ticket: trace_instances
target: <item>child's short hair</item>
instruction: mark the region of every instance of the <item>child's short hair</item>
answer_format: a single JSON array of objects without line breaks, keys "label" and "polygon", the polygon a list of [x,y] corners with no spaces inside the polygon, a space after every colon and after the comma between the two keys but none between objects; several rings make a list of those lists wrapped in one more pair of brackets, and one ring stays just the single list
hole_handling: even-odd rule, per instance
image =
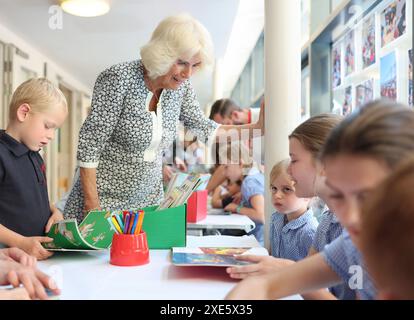
[{"label": "child's short hair", "polygon": [[285,159],[281,161],[274,165],[270,173],[270,184],[278,177],[281,175],[286,175],[290,178],[291,178],[289,174],[288,173],[288,167],[290,163],[290,161],[289,159]]},{"label": "child's short hair", "polygon": [[17,110],[22,104],[26,103],[30,105],[32,112],[38,113],[46,111],[53,105],[59,105],[63,107],[67,110],[67,105],[66,98],[60,90],[48,80],[44,78],[32,78],[22,83],[14,92],[9,107],[9,120],[15,120],[17,115]]},{"label": "child's short hair", "polygon": [[402,299],[414,299],[414,199],[412,195],[414,188],[414,156],[409,161],[405,162],[396,169],[367,200],[363,207],[362,216],[361,248],[369,271],[377,283],[379,289],[402,295]]}]

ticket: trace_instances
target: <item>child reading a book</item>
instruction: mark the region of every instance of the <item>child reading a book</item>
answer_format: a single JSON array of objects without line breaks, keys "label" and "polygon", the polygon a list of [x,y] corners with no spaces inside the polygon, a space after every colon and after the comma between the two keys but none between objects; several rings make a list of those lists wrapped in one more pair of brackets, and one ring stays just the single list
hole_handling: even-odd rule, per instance
[{"label": "child reading a book", "polygon": [[378,299],[395,299],[414,300],[414,252],[413,248],[414,240],[414,199],[412,195],[414,188],[414,158],[412,157],[403,164],[369,197],[362,210],[362,227],[364,231],[361,235],[361,250],[369,272],[378,288]]},{"label": "child reading a book", "polygon": [[227,297],[233,299],[262,298],[273,299],[297,293],[303,293],[342,282],[348,283],[360,299],[374,299],[378,293],[367,271],[360,252],[362,228],[361,223],[361,211],[364,199],[382,183],[402,161],[411,155],[414,149],[414,112],[406,106],[379,100],[365,106],[343,120],[331,133],[322,151],[321,158],[326,174],[326,184],[331,190],[329,194],[329,203],[344,228],[342,235],[325,247],[323,251],[276,272],[254,277],[249,277],[238,284]]},{"label": "child reading a book", "polygon": [[308,210],[309,198],[299,198],[295,192],[295,183],[287,171],[290,161],[287,159],[276,164],[272,169],[270,175],[270,187],[272,195],[272,203],[277,212],[272,213],[270,230],[271,248],[271,254],[275,257],[297,261],[306,257],[313,241],[318,223],[313,214],[312,208]]},{"label": "child reading a book", "polygon": [[242,199],[239,205],[233,202],[227,205],[223,210],[239,214],[246,215],[254,221],[257,226],[248,234],[253,234],[261,245],[264,245],[264,176],[259,170],[257,165],[250,155],[249,150],[243,142],[235,141],[220,150],[220,163],[224,164],[226,178],[233,182],[242,181],[241,190]]},{"label": "child reading a book", "polygon": [[[288,171],[295,182],[296,195],[302,197],[313,197],[317,196],[325,202],[329,202],[328,195],[329,190],[325,184],[325,177],[323,169],[318,158],[328,136],[334,127],[340,123],[343,117],[332,114],[322,114],[313,117],[307,120],[294,129],[289,138],[289,151],[291,159]],[[342,232],[342,227],[338,220],[333,213],[328,207],[320,217],[313,242],[309,250],[308,255],[313,255],[323,250],[324,246],[330,243],[338,237]],[[292,264],[289,260],[266,257],[240,256],[238,259],[255,263],[254,265],[228,268],[228,272],[232,278],[244,278],[251,275],[257,275],[274,271]],[[355,299],[354,291],[350,289],[347,284],[342,284],[329,288],[330,293],[326,290],[319,290],[302,296],[305,299],[316,299],[320,300],[333,299]]]},{"label": "child reading a book", "polygon": [[28,80],[20,85],[13,94],[9,108],[9,121],[6,130],[0,130],[0,243],[12,247],[17,247],[41,260],[49,257],[51,253],[44,249],[40,243],[45,242],[50,242],[53,240],[43,236],[50,228],[53,223],[63,219],[62,214],[53,206],[49,204],[46,178],[45,165],[39,151],[44,147],[54,138],[55,130],[62,125],[68,113],[66,100],[61,91],[48,80],[39,78]]}]

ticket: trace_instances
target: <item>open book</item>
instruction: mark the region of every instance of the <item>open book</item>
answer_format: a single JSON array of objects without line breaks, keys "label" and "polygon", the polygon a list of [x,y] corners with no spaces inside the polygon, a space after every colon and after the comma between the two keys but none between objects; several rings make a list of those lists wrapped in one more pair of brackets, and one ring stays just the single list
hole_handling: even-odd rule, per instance
[{"label": "open book", "polygon": [[268,255],[268,251],[262,247],[197,247],[193,248],[185,247],[174,247],[172,250],[172,263],[177,266],[220,266],[225,267],[230,266],[247,265],[252,263],[235,259],[235,255]]},{"label": "open book", "polygon": [[47,249],[53,251],[75,251],[100,250],[109,248],[112,242],[112,239],[114,232],[107,220],[110,215],[110,212],[102,211],[91,211],[88,214],[78,227],[77,219],[70,219],[61,221],[53,225],[47,235],[49,237],[54,239],[54,241],[50,243],[43,243],[43,246]]},{"label": "open book", "polygon": [[210,174],[202,174],[190,175],[179,173],[173,177],[167,189],[164,199],[157,209],[157,211],[164,209],[178,206],[184,204],[188,199],[194,191],[203,190],[205,189],[209,180],[211,176]]}]

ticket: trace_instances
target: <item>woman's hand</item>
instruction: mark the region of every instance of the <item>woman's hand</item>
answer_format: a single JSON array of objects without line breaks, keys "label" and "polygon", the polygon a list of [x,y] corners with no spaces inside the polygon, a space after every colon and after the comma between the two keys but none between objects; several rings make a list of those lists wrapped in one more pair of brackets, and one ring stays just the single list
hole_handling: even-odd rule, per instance
[{"label": "woman's hand", "polygon": [[236,259],[242,261],[252,262],[253,264],[243,266],[231,267],[227,268],[226,271],[231,278],[238,279],[243,279],[252,276],[262,275],[271,272],[277,271],[290,265],[296,262],[286,259],[281,259],[270,256],[248,255],[240,255],[235,257]]},{"label": "woman's hand", "polygon": [[51,215],[47,223],[45,228],[45,232],[46,234],[49,232],[52,225],[60,221],[64,220],[64,217],[61,211],[54,206],[51,206]]},{"label": "woman's hand", "polygon": [[35,267],[37,262],[37,261],[35,257],[29,255],[19,248],[13,247],[14,248],[1,249],[0,252],[0,258],[1,260],[5,260],[17,262],[24,266],[31,267]]},{"label": "woman's hand", "polygon": [[44,260],[48,258],[53,255],[53,253],[48,251],[43,247],[41,243],[49,243],[53,241],[53,239],[48,237],[23,237],[18,246],[20,248],[30,255],[33,256],[39,260]]},{"label": "woman's hand", "polygon": [[82,214],[83,212],[83,218],[85,218],[89,212],[90,211],[94,210],[98,210],[98,211],[102,210],[100,206],[99,202],[95,201],[85,201],[85,203],[84,208]]}]

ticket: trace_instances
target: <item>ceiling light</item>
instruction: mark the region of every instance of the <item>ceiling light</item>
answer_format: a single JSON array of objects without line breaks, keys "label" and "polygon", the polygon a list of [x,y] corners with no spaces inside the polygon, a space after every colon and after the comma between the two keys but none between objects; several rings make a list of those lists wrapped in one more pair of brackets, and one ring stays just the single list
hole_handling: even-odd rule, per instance
[{"label": "ceiling light", "polygon": [[61,6],[64,11],[70,14],[83,17],[93,17],[102,15],[106,14],[109,10],[110,6],[108,2],[104,0],[61,0]]}]

